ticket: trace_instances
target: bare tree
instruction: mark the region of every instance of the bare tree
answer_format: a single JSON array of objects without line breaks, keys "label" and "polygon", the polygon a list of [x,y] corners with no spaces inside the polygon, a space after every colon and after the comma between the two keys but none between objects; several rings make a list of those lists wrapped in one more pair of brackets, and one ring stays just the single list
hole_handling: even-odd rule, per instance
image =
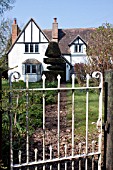
[{"label": "bare tree", "polygon": [[10,29],[11,31],[10,27],[11,29],[10,25],[11,27],[11,20],[7,19],[4,19],[4,15],[3,15],[5,11],[10,10],[13,8],[13,3],[14,5],[15,0],[0,0],[0,18],[1,16],[0,23],[0,58],[4,53],[6,47],[7,49],[7,44],[9,37],[11,34]]},{"label": "bare tree", "polygon": [[0,23],[0,57],[5,54],[9,47],[8,45],[10,40],[11,41],[10,39],[11,35],[11,25],[12,21],[9,19],[2,19]]},{"label": "bare tree", "polygon": [[13,6],[12,6],[15,1],[16,0],[0,0],[0,15],[1,15],[6,11],[12,9]]}]

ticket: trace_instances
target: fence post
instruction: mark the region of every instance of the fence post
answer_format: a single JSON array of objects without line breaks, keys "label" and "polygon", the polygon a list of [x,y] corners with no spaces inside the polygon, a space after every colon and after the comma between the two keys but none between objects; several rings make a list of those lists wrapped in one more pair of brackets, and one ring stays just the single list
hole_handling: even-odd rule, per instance
[{"label": "fence post", "polygon": [[112,170],[113,168],[113,70],[108,70],[110,71],[106,71],[105,74],[105,84],[106,82],[108,87],[107,102],[106,100],[107,104],[106,102],[107,110],[106,108],[107,112],[107,121],[105,123],[105,130],[107,133],[107,140],[106,144],[107,142],[106,151],[106,164],[105,162],[106,168],[105,166],[106,170]]},{"label": "fence post", "polygon": [[0,160],[2,160],[2,74],[0,70]]}]

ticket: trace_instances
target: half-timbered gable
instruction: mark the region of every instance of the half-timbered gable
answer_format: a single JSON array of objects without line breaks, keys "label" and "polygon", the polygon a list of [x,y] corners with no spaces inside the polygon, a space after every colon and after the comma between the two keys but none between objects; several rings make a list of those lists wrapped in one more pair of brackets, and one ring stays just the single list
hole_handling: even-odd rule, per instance
[{"label": "half-timbered gable", "polygon": [[[45,51],[48,45],[49,40],[33,19],[30,19],[30,20],[26,25],[19,35],[17,35],[17,37],[15,40],[14,44],[12,44],[12,46],[9,51],[9,55],[8,60],[9,67],[13,68],[13,67],[17,66],[13,71],[17,71],[20,72],[21,76],[21,79],[25,81],[26,77],[26,74],[29,74],[29,81],[38,81],[41,79],[41,75],[42,71],[46,69],[46,64],[43,63],[43,59],[45,56]],[[12,71],[12,69],[10,72],[9,70],[9,75]]]}]

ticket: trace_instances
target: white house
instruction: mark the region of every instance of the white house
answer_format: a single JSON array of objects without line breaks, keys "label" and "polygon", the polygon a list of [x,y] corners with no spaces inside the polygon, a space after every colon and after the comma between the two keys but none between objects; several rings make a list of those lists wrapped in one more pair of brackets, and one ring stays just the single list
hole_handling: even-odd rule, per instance
[{"label": "white house", "polygon": [[70,79],[70,74],[72,71],[72,66],[74,66],[76,62],[77,63],[85,63],[87,59],[86,52],[87,40],[88,34],[95,30],[91,28],[81,29],[77,28],[73,29],[59,29],[58,26],[57,20],[55,17],[51,29],[42,30],[32,18],[31,18],[25,26],[22,31],[19,31],[19,27],[18,27],[16,19],[15,18],[12,27],[12,45],[8,52],[8,64],[9,68],[15,68],[13,69],[8,71],[8,75],[15,71],[19,72],[21,76],[20,80],[26,81],[26,75],[29,74],[29,81],[32,82],[40,81],[42,74],[43,71],[47,70],[47,66],[44,62],[43,60],[46,56],[45,57],[45,52],[47,48],[50,41],[54,41],[58,43],[62,54],[62,58],[65,60],[66,66],[65,74],[66,78],[65,77],[66,81]]}]

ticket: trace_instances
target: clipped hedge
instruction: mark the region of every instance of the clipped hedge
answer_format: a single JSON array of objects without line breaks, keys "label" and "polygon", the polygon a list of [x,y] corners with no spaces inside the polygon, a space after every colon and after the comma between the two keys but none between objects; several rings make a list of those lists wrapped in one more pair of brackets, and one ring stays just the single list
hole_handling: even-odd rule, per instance
[{"label": "clipped hedge", "polygon": [[50,71],[43,71],[42,75],[43,73],[46,77],[46,80],[49,81],[57,81],[58,80],[57,77],[59,74],[61,77],[61,82],[65,82],[65,77],[64,73],[65,75],[64,71],[59,70],[61,71],[56,71],[52,70]]},{"label": "clipped hedge", "polygon": [[47,64],[58,64],[65,63],[65,61],[61,58],[44,58],[44,63]]},{"label": "clipped hedge", "polygon": [[[54,71],[60,70],[61,72],[65,70],[64,69],[63,65],[54,65],[50,66],[47,66],[47,70],[48,68],[51,72],[52,69]],[[60,71],[58,71],[58,72],[59,72]]]},{"label": "clipped hedge", "polygon": [[59,46],[57,42],[51,41],[49,44],[47,49],[45,53],[45,56],[49,57],[44,59],[44,63],[49,64],[49,66],[47,66],[48,71],[43,71],[43,74],[45,74],[48,81],[56,81],[57,79],[58,73],[61,77],[61,82],[67,81],[65,80],[66,78],[66,67],[65,69],[66,65],[65,62],[62,58],[61,56],[61,52]]}]

